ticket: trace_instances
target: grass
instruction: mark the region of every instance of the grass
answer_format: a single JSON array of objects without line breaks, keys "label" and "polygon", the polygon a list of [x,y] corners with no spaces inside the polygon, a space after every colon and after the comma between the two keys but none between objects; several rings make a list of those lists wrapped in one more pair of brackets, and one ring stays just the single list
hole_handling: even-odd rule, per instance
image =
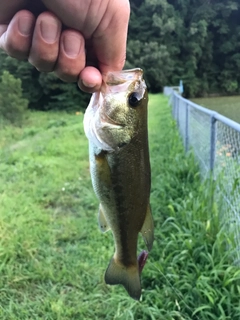
[{"label": "grass", "polygon": [[209,109],[214,110],[227,117],[239,123],[240,123],[240,96],[232,96],[228,97],[220,97],[204,98],[200,98],[192,99],[194,102]]},{"label": "grass", "polygon": [[[149,106],[149,129],[152,175],[152,186],[151,201],[155,224],[155,244],[142,274],[142,282],[143,294],[140,302],[133,301],[120,286],[106,286],[103,281],[103,274],[113,253],[113,241],[111,233],[101,234],[98,230],[96,217],[98,204],[92,190],[89,174],[87,141],[84,135],[82,125],[83,115],[75,115],[60,113],[32,113],[25,128],[8,127],[1,130],[0,141],[0,212],[0,320],[15,320],[38,319],[50,320],[87,319],[128,320],[133,319],[156,320],[238,320],[240,316],[240,269],[232,264],[231,257],[225,248],[229,240],[220,230],[218,219],[218,205],[211,201],[212,188],[209,183],[201,183],[199,172],[192,155],[185,157],[183,148],[174,123],[171,118],[166,98],[160,95],[151,95]],[[144,248],[143,241],[139,240],[139,251]]]}]

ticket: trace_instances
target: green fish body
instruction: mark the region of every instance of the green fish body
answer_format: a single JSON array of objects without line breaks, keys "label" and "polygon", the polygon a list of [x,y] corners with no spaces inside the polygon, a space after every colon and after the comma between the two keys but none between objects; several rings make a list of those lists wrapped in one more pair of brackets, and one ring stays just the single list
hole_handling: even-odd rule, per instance
[{"label": "green fish body", "polygon": [[124,71],[107,74],[100,92],[93,95],[84,118],[84,129],[89,140],[90,170],[94,190],[100,202],[98,218],[100,230],[104,232],[111,229],[114,238],[115,248],[115,253],[105,273],[105,280],[107,284],[122,284],[133,299],[140,299],[141,293],[140,274],[137,257],[137,249],[138,233],[141,231],[149,251],[151,250],[153,241],[153,224],[149,201],[150,197],[150,184],[151,178],[149,156],[147,122],[147,109],[148,99],[147,92],[141,69],[133,69]]}]

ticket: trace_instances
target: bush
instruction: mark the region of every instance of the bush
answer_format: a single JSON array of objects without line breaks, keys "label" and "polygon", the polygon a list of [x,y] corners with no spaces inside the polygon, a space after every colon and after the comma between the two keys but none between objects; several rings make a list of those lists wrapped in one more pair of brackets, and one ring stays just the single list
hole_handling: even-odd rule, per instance
[{"label": "bush", "polygon": [[34,109],[37,109],[45,111],[52,110],[74,111],[78,111],[79,109],[84,110],[87,106],[89,102],[90,96],[89,94],[81,92],[76,83],[67,83],[57,78],[57,76],[53,73],[40,73],[38,80],[38,84],[42,89],[42,97],[40,103],[34,106]]},{"label": "bush", "polygon": [[23,98],[22,93],[21,80],[16,78],[7,71],[4,71],[0,79],[0,115],[2,122],[13,123],[11,124],[21,125],[25,117],[26,112],[28,105],[28,100]]},{"label": "bush", "polygon": [[66,83],[61,80],[53,73],[41,73],[26,61],[19,61],[6,55],[5,53],[0,51],[0,77],[6,69],[8,71],[16,78],[22,79],[22,89],[23,97],[27,99],[29,103],[27,108],[32,109],[46,111],[50,110],[79,111],[81,108],[82,112],[87,106],[91,95],[83,92],[78,87],[76,83]]}]

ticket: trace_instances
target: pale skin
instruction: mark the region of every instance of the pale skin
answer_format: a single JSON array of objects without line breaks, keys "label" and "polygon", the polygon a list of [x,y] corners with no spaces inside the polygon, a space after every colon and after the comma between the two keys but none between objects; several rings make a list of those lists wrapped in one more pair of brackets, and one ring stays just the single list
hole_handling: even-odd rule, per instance
[{"label": "pale skin", "polygon": [[58,77],[67,82],[78,82],[80,88],[84,91],[92,93],[99,90],[102,82],[102,75],[110,71],[121,71],[125,62],[127,33],[130,11],[129,0],[27,0],[0,0],[0,49],[4,50],[8,55],[18,59],[28,59],[29,62],[40,71],[45,72],[55,72]]}]

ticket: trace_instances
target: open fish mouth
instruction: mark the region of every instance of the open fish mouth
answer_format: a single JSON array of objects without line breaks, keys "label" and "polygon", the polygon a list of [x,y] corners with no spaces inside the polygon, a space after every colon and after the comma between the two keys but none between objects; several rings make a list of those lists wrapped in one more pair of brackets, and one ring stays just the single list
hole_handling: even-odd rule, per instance
[{"label": "open fish mouth", "polygon": [[134,68],[134,69],[118,71],[116,72],[109,72],[108,74],[104,74],[103,77],[104,82],[109,86],[115,86],[120,85],[126,82],[137,80],[143,81],[143,73],[142,69],[138,68]]},{"label": "open fish mouth", "polygon": [[118,129],[116,128],[121,128],[125,127],[125,124],[122,124],[117,122],[110,117],[106,114],[102,115],[101,116],[101,123],[102,123],[104,127],[114,128]]}]

